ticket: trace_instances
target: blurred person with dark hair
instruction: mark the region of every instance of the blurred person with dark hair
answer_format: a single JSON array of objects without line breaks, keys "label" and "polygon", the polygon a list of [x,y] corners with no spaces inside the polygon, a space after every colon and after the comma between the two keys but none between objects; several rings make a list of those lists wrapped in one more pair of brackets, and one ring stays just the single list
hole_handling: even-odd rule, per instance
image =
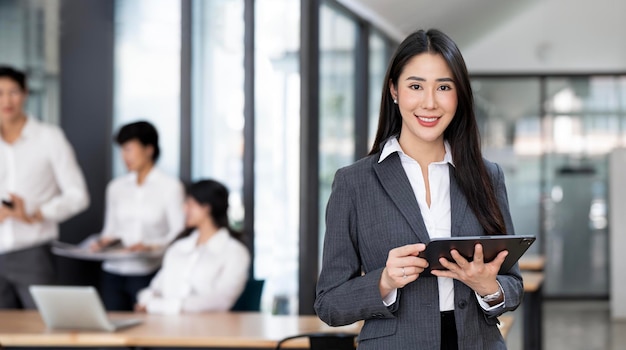
[{"label": "blurred person with dark hair", "polygon": [[185,202],[186,228],[177,238],[167,250],[163,262],[163,266],[152,281],[149,287],[139,293],[136,310],[154,313],[164,313],[169,314],[193,312],[226,311],[231,309],[244,289],[248,277],[250,262],[250,255],[247,248],[240,240],[241,236],[230,227],[227,214],[228,208],[228,189],[217,181],[203,180],[193,184],[188,188]]},{"label": "blurred person with dark hair", "polygon": [[0,207],[0,308],[35,308],[34,303],[27,288],[33,284],[55,284],[54,261],[50,251],[49,242],[59,238],[58,224],[86,209],[90,202],[84,178],[72,148],[61,129],[56,126],[44,123],[27,114],[24,109],[28,94],[27,80],[24,73],[11,67],[0,66],[0,192],[3,201]]},{"label": "blurred person with dark hair", "polygon": [[[115,243],[120,243],[124,249],[133,252],[147,252],[163,248],[169,244],[184,227],[183,201],[184,197],[184,188],[180,180],[166,174],[154,166],[160,154],[157,131],[153,125],[143,120],[122,126],[114,139],[121,148],[121,153],[129,173],[112,180],[107,187],[106,196],[106,210],[104,227],[99,239],[91,247],[93,251],[100,251]],[[135,257],[130,259],[116,260],[111,259],[104,262],[101,284],[101,290],[104,304],[108,310],[132,310],[135,303],[137,292],[148,285],[161,264],[161,257]]]}]

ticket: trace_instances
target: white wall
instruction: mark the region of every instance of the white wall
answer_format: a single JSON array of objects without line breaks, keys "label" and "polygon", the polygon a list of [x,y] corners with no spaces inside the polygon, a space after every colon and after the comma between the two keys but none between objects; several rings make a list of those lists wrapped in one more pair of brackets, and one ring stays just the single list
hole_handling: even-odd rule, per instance
[{"label": "white wall", "polygon": [[499,28],[487,34],[469,46],[461,48],[470,72],[474,73],[503,72],[567,72],[607,72],[626,71],[626,21],[623,17],[626,13],[626,1],[602,0],[545,0],[525,9]]},{"label": "white wall", "polygon": [[626,255],[623,250],[626,245],[626,177],[626,149],[620,148],[614,150],[609,157],[609,196],[610,220],[609,224],[610,258],[610,306],[612,319],[626,319],[626,280],[624,276],[626,269]]}]

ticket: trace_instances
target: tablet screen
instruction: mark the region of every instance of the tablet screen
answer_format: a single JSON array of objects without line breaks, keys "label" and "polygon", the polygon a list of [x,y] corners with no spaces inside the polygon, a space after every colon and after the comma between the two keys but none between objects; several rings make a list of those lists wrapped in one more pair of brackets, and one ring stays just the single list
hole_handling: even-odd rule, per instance
[{"label": "tablet screen", "polygon": [[473,259],[475,245],[479,243],[483,245],[484,261],[489,262],[496,258],[498,253],[504,250],[508,250],[508,254],[500,269],[499,274],[503,274],[509,271],[510,269],[528,249],[536,239],[534,236],[526,235],[499,235],[495,236],[470,236],[438,238],[434,238],[426,245],[426,249],[418,255],[424,258],[429,262],[429,266],[420,276],[432,276],[429,270],[436,269],[441,270],[445,269],[438,260],[442,257],[454,262],[449,250],[456,249],[463,256],[471,262]]}]

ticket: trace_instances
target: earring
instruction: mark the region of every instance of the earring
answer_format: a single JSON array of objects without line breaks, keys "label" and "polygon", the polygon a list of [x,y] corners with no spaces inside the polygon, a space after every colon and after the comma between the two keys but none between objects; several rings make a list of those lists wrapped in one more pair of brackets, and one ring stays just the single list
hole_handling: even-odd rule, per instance
[{"label": "earring", "polygon": [[394,104],[398,104],[398,100],[396,99],[393,100]]}]

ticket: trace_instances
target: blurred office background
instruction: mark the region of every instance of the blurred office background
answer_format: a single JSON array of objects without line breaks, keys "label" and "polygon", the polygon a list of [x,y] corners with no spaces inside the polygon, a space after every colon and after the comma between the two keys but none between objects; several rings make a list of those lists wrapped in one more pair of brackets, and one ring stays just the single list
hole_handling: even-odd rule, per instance
[{"label": "blurred office background", "polygon": [[[92,199],[90,210],[62,225],[61,240],[74,243],[101,229],[105,186],[111,178],[125,172],[111,138],[118,126],[137,119],[151,120],[159,129],[163,154],[158,166],[186,181],[212,176],[230,187],[233,223],[250,235],[254,257],[253,276],[266,281],[261,307],[265,312],[312,313],[316,275],[319,270],[325,208],[335,170],[367,154],[376,128],[380,96],[387,61],[399,41],[413,29],[436,27],[450,35],[459,44],[471,73],[485,156],[503,165],[516,232],[539,237],[530,253],[546,255],[544,295],[549,300],[608,300],[610,296],[609,221],[614,214],[609,206],[609,156],[613,150],[626,146],[626,47],[624,43],[626,3],[608,0],[586,1],[546,0],[511,1],[283,0],[0,0],[0,61],[27,71],[30,81],[29,111],[40,118],[62,126],[74,147],[87,178]],[[93,283],[95,266],[74,261],[60,261],[74,272],[63,274],[68,283]]]}]

